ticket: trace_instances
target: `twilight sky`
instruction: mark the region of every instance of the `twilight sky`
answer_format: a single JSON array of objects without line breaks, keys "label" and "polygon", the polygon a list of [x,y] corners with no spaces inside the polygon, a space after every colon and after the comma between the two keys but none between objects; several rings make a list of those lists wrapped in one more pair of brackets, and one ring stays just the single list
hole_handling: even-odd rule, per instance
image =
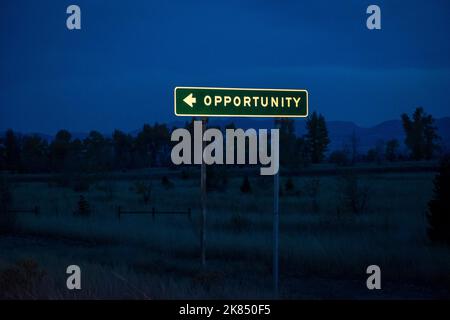
[{"label": "twilight sky", "polygon": [[[97,130],[110,133],[114,128],[130,131],[156,121],[173,121],[173,87],[178,86],[205,86],[309,89],[310,110],[322,113],[329,120],[348,120],[363,126],[370,126],[385,120],[396,119],[404,112],[410,113],[417,106],[422,106],[436,117],[450,116],[450,0],[309,1],[275,0],[268,1],[226,0],[215,1],[147,0],[122,1],[104,0],[0,0],[0,131],[9,128],[24,132],[54,133],[61,128],[77,131]],[[66,7],[71,4],[80,5],[82,13],[82,31],[69,31],[66,27]],[[371,4],[380,5],[382,15],[382,30],[371,31],[366,28],[366,7]]]}]

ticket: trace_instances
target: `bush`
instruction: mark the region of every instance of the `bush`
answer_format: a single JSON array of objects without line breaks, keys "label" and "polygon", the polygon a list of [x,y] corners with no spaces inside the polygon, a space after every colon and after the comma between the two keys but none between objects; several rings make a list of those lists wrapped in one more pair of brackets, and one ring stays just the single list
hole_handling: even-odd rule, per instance
[{"label": "bush", "polygon": [[292,178],[288,178],[285,184],[285,189],[287,192],[291,192],[294,191],[295,188]]},{"label": "bush", "polygon": [[173,188],[174,186],[174,185],[169,179],[167,176],[163,176],[161,180],[161,183],[164,188],[169,189]]},{"label": "bush", "polygon": [[342,184],[339,188],[342,192],[341,200],[344,207],[345,208],[352,213],[359,214],[367,211],[369,194],[369,188],[366,186],[361,186],[358,179],[357,175],[352,172],[348,172],[342,176]]},{"label": "bush", "polygon": [[244,193],[251,193],[251,187],[250,182],[248,176],[245,176],[242,183],[240,187],[241,192]]},{"label": "bush", "polygon": [[376,162],[379,157],[379,156],[376,149],[374,148],[370,148],[372,149],[369,149],[365,158],[367,159],[364,159],[368,162]]},{"label": "bush", "polygon": [[75,212],[74,211],[75,215],[82,216],[86,217],[90,215],[91,211],[89,203],[82,194],[81,196],[80,194],[79,200],[77,204],[77,208]]},{"label": "bush", "polygon": [[427,232],[430,240],[435,243],[442,243],[450,246],[450,197],[449,199],[450,191],[450,157],[448,156],[442,160],[439,171],[434,180],[434,191],[433,198],[429,201],[428,206],[427,221],[428,219],[428,228]]},{"label": "bush", "polygon": [[335,164],[339,166],[343,166],[348,165],[350,161],[346,152],[342,150],[336,150],[331,153],[329,157],[329,162]]},{"label": "bush", "polygon": [[13,266],[4,270],[0,271],[0,299],[7,299],[15,298],[22,299],[24,298],[29,299],[33,296],[33,292],[42,281],[45,275],[45,272],[41,270],[36,262],[32,260],[26,260],[18,262]]},{"label": "bush", "polygon": [[135,184],[134,188],[136,193],[137,194],[141,196],[144,203],[146,204],[150,202],[152,189],[151,183],[148,183],[144,181],[136,181]]},{"label": "bush", "polygon": [[5,178],[0,178],[0,233],[13,231],[16,223],[16,217],[14,213],[10,213],[7,211],[11,208],[13,201],[13,197],[10,184]]}]

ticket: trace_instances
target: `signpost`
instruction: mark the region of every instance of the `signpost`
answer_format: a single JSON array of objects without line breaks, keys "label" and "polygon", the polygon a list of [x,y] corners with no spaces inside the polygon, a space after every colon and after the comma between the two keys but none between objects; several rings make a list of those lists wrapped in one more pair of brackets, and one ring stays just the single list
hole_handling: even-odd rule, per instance
[{"label": "signpost", "polygon": [[[287,89],[254,89],[232,88],[194,87],[176,87],[174,91],[174,111],[176,116],[202,116],[203,131],[207,117],[271,117],[275,118],[308,117],[308,94],[307,90]],[[279,278],[279,171],[274,176],[273,251],[273,277],[274,295],[278,298]],[[206,166],[202,159],[201,170],[201,182],[202,224],[201,247],[201,258],[203,267],[206,261],[205,249],[206,209]],[[279,130],[280,123],[275,120],[275,127]]]}]

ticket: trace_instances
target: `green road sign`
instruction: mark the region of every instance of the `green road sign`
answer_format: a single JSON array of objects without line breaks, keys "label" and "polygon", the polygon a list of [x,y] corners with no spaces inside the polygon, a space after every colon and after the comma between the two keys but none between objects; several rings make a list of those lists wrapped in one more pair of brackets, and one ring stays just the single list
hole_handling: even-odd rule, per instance
[{"label": "green road sign", "polygon": [[185,87],[176,87],[174,91],[174,111],[177,116],[194,116],[247,117],[307,117],[308,113],[308,93],[306,90],[286,89],[254,89],[232,88]]}]

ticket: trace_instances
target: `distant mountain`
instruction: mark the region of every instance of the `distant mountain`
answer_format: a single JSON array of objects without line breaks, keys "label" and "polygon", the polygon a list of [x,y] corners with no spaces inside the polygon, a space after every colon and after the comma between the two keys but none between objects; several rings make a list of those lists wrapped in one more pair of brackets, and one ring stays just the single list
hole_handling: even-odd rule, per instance
[{"label": "distant mountain", "polygon": [[[390,120],[368,128],[360,127],[351,122],[331,121],[327,123],[331,142],[329,148],[331,150],[339,149],[350,142],[350,138],[354,132],[358,138],[358,144],[359,152],[364,153],[381,141],[385,142],[391,139],[397,139],[403,148],[405,148],[404,143],[405,135],[401,120]],[[445,118],[437,119],[436,118],[435,123],[438,133],[442,140],[441,141],[442,145],[445,150],[450,150],[450,117]],[[305,133],[304,125],[302,129],[298,128],[297,133],[301,134]]]},{"label": "distant mountain", "polygon": [[[403,144],[405,136],[401,120],[388,120],[372,127],[360,127],[352,122],[344,121],[328,121],[327,125],[331,142],[329,146],[330,151],[341,149],[350,143],[350,138],[354,132],[358,138],[358,149],[360,153],[366,153],[369,149],[374,147],[379,141],[387,141],[391,139],[396,139],[400,142],[403,149],[406,147]],[[239,128],[247,129],[248,128],[273,128],[274,119],[266,118],[209,118],[209,125],[214,126],[223,127],[232,122]],[[450,117],[443,117],[445,118],[435,119],[435,124],[438,130],[442,145],[445,150],[450,150]],[[295,121],[297,135],[301,136],[306,133],[305,122],[303,119]],[[168,125],[169,129],[183,127],[190,118],[169,122]],[[88,133],[77,132],[72,134],[73,138],[83,139],[88,136]],[[28,133],[35,134],[48,141],[52,140],[54,136],[38,133]],[[136,136],[140,129],[129,132],[129,133]],[[104,135],[111,138],[111,133]]]},{"label": "distant mountain", "polygon": [[[385,142],[391,139],[397,139],[403,148],[405,148],[404,143],[405,135],[401,120],[388,120],[372,127],[360,127],[352,122],[344,121],[328,121],[327,126],[331,142],[329,146],[330,151],[341,149],[350,143],[350,137],[355,133],[358,139],[358,149],[360,153],[366,153],[369,149],[374,147],[378,142],[383,141]],[[234,122],[237,127],[244,128],[273,128],[273,119],[257,119],[247,118],[223,119],[215,118],[210,121],[211,125],[220,126],[222,127],[230,122]],[[442,145],[445,150],[450,150],[450,116],[434,120],[440,137]],[[296,120],[296,134],[299,136],[306,134],[305,120]]]}]

